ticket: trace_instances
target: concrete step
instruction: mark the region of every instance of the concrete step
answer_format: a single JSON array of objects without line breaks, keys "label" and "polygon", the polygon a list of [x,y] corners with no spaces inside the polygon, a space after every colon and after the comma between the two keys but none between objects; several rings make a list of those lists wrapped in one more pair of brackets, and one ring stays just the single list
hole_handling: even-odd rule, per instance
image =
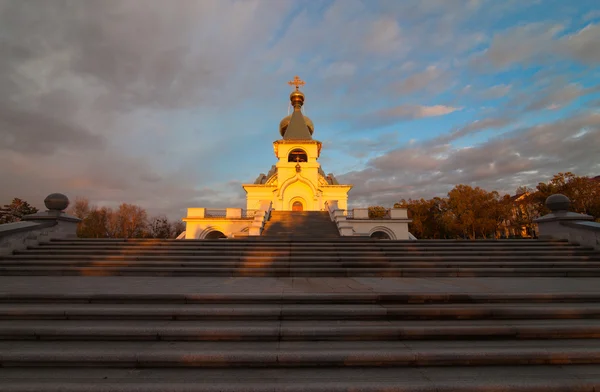
[{"label": "concrete step", "polygon": [[81,320],[26,320],[0,321],[0,340],[68,340],[193,341],[368,341],[383,340],[387,341],[406,340],[437,340],[508,339],[512,340],[529,339],[594,339],[600,337],[600,319],[584,320],[479,320],[351,321],[315,321],[282,321],[278,320],[264,321],[246,321],[242,323],[227,320],[215,321]]},{"label": "concrete step", "polygon": [[147,302],[133,303],[0,303],[0,319],[5,320],[239,320],[413,320],[450,320],[457,319],[472,320],[493,319],[497,320],[578,319],[600,319],[600,303],[490,303],[426,304],[401,305],[392,303],[387,305],[369,304],[346,304],[342,303],[324,304],[282,304],[233,303],[195,304],[169,303],[154,303],[147,299]]},{"label": "concrete step", "polygon": [[480,245],[458,244],[454,245],[438,244],[419,244],[415,241],[412,243],[391,243],[391,241],[371,241],[367,243],[355,243],[351,241],[337,242],[306,243],[282,240],[278,243],[264,244],[263,240],[257,240],[252,243],[237,244],[237,240],[215,240],[201,244],[193,243],[193,240],[185,240],[176,245],[172,244],[162,244],[150,243],[146,246],[139,243],[70,243],[59,244],[55,243],[41,244],[38,249],[138,249],[161,250],[237,250],[242,251],[253,250],[257,251],[294,250],[362,250],[415,251],[483,251],[497,250],[501,251],[542,250],[574,250],[589,251],[593,249],[572,245],[537,244],[527,245],[504,245],[484,244]]},{"label": "concrete step", "polygon": [[323,293],[290,292],[284,293],[255,293],[231,292],[176,294],[139,294],[79,293],[43,294],[34,293],[20,294],[0,293],[0,303],[16,305],[26,303],[60,304],[64,303],[122,304],[151,304],[155,305],[168,304],[253,304],[258,305],[313,304],[337,306],[339,304],[365,304],[385,306],[394,305],[406,305],[412,307],[427,307],[437,305],[449,307],[459,307],[492,304],[496,306],[555,306],[576,307],[586,303],[600,305],[600,292],[570,291],[568,292],[506,292],[501,293],[475,292],[464,293],[416,292],[390,292],[386,293],[366,292]]},{"label": "concrete step", "polygon": [[333,239],[340,238],[339,231],[336,224],[331,219],[328,212],[296,212],[283,211],[272,213],[268,221],[266,222],[261,236],[268,239],[273,238],[301,239],[318,237],[322,239]]},{"label": "concrete step", "polygon": [[472,251],[489,250],[508,251],[531,250],[589,250],[593,249],[574,245],[535,244],[527,245],[516,244],[510,245],[485,244],[481,245],[456,244],[452,245],[444,244],[419,244],[414,240],[412,244],[387,241],[371,241],[367,243],[356,243],[349,241],[312,243],[296,241],[287,241],[283,240],[276,243],[265,244],[263,240],[257,240],[252,243],[237,243],[237,240],[216,240],[198,244],[191,240],[186,240],[176,244],[163,244],[149,243],[145,246],[141,243],[121,243],[117,242],[111,243],[43,243],[39,245],[38,249],[130,249],[171,250],[255,250],[259,251],[266,250],[358,250],[362,249],[369,250],[426,251]]},{"label": "concrete step", "polygon": [[560,253],[595,253],[593,249],[575,246],[569,247],[564,246],[556,247],[544,245],[536,246],[492,246],[468,247],[462,246],[414,247],[404,246],[384,247],[372,245],[356,246],[323,246],[301,245],[263,246],[258,244],[254,246],[193,246],[149,246],[131,245],[127,246],[115,245],[56,245],[44,245],[33,248],[29,250],[50,251],[61,251],[65,250],[78,251],[110,250],[133,251],[167,252],[171,251],[178,252],[204,252],[225,251],[233,253],[238,252],[338,252],[365,251],[405,252],[426,253],[432,252],[441,253],[463,252],[468,253],[491,252],[513,253],[518,252],[534,252],[538,251],[545,252],[554,251]]},{"label": "concrete step", "polygon": [[[329,261],[308,261],[291,258],[278,258],[274,259],[262,258],[232,258],[228,260],[215,260],[199,258],[191,260],[183,260],[176,258],[160,260],[146,260],[141,257],[132,259],[108,258],[101,260],[101,267],[161,267],[166,268],[189,267],[218,268],[311,268],[315,269],[332,268],[465,268],[563,268],[571,269],[578,268],[600,268],[600,261],[482,261],[478,260],[454,261],[414,261],[382,260],[348,261],[343,260]],[[42,259],[5,259],[0,261],[0,267],[93,267],[98,266],[98,260],[89,260],[83,259],[50,260]]]},{"label": "concrete step", "polygon": [[432,391],[480,392],[487,391],[526,392],[542,391],[555,392],[573,391],[578,392],[596,392],[600,383],[600,371],[597,365],[572,365],[566,366],[543,365],[488,367],[483,366],[449,367],[400,368],[396,367],[354,367],[232,368],[152,368],[130,367],[115,368],[107,367],[21,367],[0,369],[0,391],[7,392],[161,392],[274,392],[278,391],[333,392],[353,391],[358,392],[425,392]]},{"label": "concrete step", "polygon": [[258,268],[254,267],[236,268],[204,267],[145,267],[125,266],[121,267],[109,266],[80,267],[58,266],[51,267],[43,266],[0,266],[0,275],[9,276],[165,276],[174,277],[178,276],[217,277],[553,277],[600,277],[600,269],[596,268],[517,268],[513,267],[491,268],[448,267],[440,268],[303,268],[299,267],[279,268]]},{"label": "concrete step", "polygon": [[493,366],[591,364],[600,364],[600,339],[582,339],[558,340],[533,340],[498,341],[472,340],[467,344],[463,341],[421,341],[417,340],[397,341],[312,341],[308,342],[280,341],[275,342],[265,341],[250,342],[158,341],[150,345],[146,342],[116,341],[0,341],[0,367],[59,366],[166,367],[296,367],[305,366],[338,367],[367,366],[371,367],[440,366]]},{"label": "concrete step", "polygon": [[21,253],[5,257],[1,260],[144,260],[149,261],[172,260],[186,261],[203,260],[221,260],[225,261],[238,260],[268,260],[326,261],[418,261],[422,262],[445,261],[520,261],[544,261],[548,262],[557,261],[600,261],[600,255],[501,255],[455,255],[433,256],[403,254],[399,255],[387,255],[373,251],[367,255],[341,254],[336,255],[304,254],[294,254],[279,256],[260,256],[246,255],[242,256],[213,254],[209,255],[175,255],[129,254],[109,253],[104,255],[91,252],[82,254],[55,254],[50,252],[45,254]]},{"label": "concrete step", "polygon": [[121,249],[93,248],[32,248],[24,250],[14,251],[18,255],[37,255],[42,254],[65,255],[86,255],[91,253],[98,255],[119,253],[123,254],[146,255],[195,255],[208,256],[216,254],[246,256],[300,255],[309,256],[316,255],[329,256],[344,255],[367,256],[375,254],[382,255],[407,256],[501,256],[509,255],[534,256],[587,256],[600,258],[600,253],[592,250],[564,249],[555,250],[546,248],[540,249],[513,250],[505,249],[463,250],[415,250],[351,249],[326,249],[322,250],[312,249],[269,249],[259,250],[249,249],[245,250],[227,249],[220,250],[212,249],[165,249],[157,248],[149,249],[145,248]]},{"label": "concrete step", "polygon": [[[428,240],[408,241],[401,240],[389,241],[385,241],[385,243],[442,244],[487,244],[491,243],[496,244],[534,244],[538,243],[553,244],[558,246],[563,245],[569,245],[568,241],[564,240],[519,239],[479,239],[475,240],[459,239],[426,239]],[[176,244],[184,242],[201,244],[208,243],[221,242],[212,240],[188,240],[184,241],[172,239],[156,239],[134,238],[79,238],[77,239],[53,239],[49,242],[56,243],[104,243],[155,243]],[[337,243],[352,242],[380,242],[366,238],[355,239],[351,238],[347,239],[341,238],[333,242]],[[238,241],[231,241],[232,243],[249,244],[254,243],[254,240],[243,239]],[[316,239],[307,239],[299,242],[308,242],[315,243],[332,242]],[[282,242],[280,241],[271,239],[264,242]]]},{"label": "concrete step", "polygon": [[310,304],[333,305],[348,303],[357,304],[402,305],[419,306],[442,305],[446,306],[476,304],[498,304],[510,306],[520,306],[526,304],[557,304],[568,306],[584,303],[600,303],[600,292],[572,291],[558,292],[463,292],[447,293],[435,292],[348,292],[340,293],[330,292],[308,293],[304,292],[268,293],[219,292],[211,293],[167,294],[154,293],[150,294],[69,293],[53,294],[39,294],[35,293],[21,294],[0,293],[0,303],[69,303],[122,304],[253,304],[259,305],[272,304]]}]

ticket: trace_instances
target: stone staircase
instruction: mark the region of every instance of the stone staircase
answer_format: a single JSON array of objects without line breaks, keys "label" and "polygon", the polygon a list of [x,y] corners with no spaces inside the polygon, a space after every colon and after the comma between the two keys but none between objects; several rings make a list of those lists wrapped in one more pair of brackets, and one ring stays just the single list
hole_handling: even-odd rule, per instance
[{"label": "stone staircase", "polygon": [[262,240],[167,241],[147,240],[56,240],[0,259],[0,318],[0,392],[153,391],[187,392],[202,391],[370,391],[598,391],[600,387],[600,296],[599,277],[600,253],[564,242],[540,241],[439,241],[313,240]]},{"label": "stone staircase", "polygon": [[324,211],[272,211],[269,220],[265,225],[262,236],[268,238],[286,238],[290,239],[309,238],[331,239],[340,237],[339,232],[335,223],[331,219],[328,212]]},{"label": "stone staircase", "polygon": [[265,237],[253,240],[214,241],[210,240],[87,240],[83,239],[54,241],[0,258],[0,274],[5,275],[161,276],[316,277],[591,277],[600,277],[600,252],[563,242],[531,240],[497,240],[459,241],[449,240],[409,241],[389,241],[366,239],[309,240],[287,240]]}]

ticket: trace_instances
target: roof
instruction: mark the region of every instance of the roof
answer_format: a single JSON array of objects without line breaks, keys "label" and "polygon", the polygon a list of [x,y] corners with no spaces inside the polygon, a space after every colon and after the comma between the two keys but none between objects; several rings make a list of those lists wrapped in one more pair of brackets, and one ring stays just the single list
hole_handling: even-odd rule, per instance
[{"label": "roof", "polygon": [[290,122],[285,133],[283,137],[284,140],[312,140],[312,137],[307,125],[306,125],[303,114],[300,110],[294,110],[291,117]]}]

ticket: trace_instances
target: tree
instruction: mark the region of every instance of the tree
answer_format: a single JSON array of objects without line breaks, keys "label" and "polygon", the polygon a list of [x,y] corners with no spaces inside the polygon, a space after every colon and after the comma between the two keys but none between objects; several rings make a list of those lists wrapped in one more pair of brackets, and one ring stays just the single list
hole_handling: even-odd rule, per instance
[{"label": "tree", "polygon": [[545,201],[551,194],[560,193],[566,195],[571,201],[570,211],[591,215],[598,219],[600,218],[600,182],[590,178],[577,176],[570,172],[556,174],[548,183],[540,182],[537,186],[533,196],[532,201],[542,215],[546,214],[550,212],[545,206]]},{"label": "tree", "polygon": [[383,219],[388,214],[388,210],[385,208],[381,206],[369,206],[368,209],[369,219]]},{"label": "tree", "polygon": [[27,202],[19,198],[14,198],[10,204],[4,205],[4,207],[0,209],[0,224],[8,223],[17,222],[21,220],[23,216],[33,214],[38,212],[38,209],[32,206]]},{"label": "tree", "polygon": [[113,237],[118,238],[139,238],[143,237],[147,226],[147,214],[144,208],[131,204],[122,203],[119,207],[110,223],[112,231]]},{"label": "tree", "polygon": [[148,236],[152,238],[160,238],[165,239],[172,238],[173,234],[173,227],[165,216],[158,216],[150,219],[148,227]]},{"label": "tree", "polygon": [[89,200],[86,198],[77,197],[75,201],[69,208],[66,212],[77,217],[83,219],[89,214],[92,208],[89,203]]},{"label": "tree", "polygon": [[172,223],[172,231],[173,235],[175,238],[185,231],[186,231],[186,223],[180,220],[178,220]]},{"label": "tree", "polygon": [[112,236],[109,230],[109,222],[114,214],[111,209],[105,207],[101,208],[94,208],[96,207],[90,209],[89,213],[84,217],[78,227],[77,234],[79,238],[107,238]]}]

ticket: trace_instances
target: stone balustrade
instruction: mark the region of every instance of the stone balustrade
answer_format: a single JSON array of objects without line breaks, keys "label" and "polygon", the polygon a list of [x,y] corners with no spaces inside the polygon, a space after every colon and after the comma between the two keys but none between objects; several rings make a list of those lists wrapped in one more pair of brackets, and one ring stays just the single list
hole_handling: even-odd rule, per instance
[{"label": "stone balustrade", "polygon": [[260,236],[264,228],[265,224],[269,219],[272,208],[272,201],[262,201],[260,204],[260,209],[255,211],[253,221],[249,229],[249,236]]},{"label": "stone balustrade", "polygon": [[24,216],[20,222],[11,223],[0,225],[0,255],[12,254],[15,250],[25,249],[29,246],[34,246],[44,241],[59,238],[73,238],[77,236],[77,225],[81,220],[76,217],[68,215],[63,211],[69,206],[69,199],[63,194],[56,193],[48,196],[44,201],[47,211]]},{"label": "stone balustrade", "polygon": [[564,240],[584,246],[592,247],[600,251],[600,223],[593,222],[593,217],[589,215],[570,212],[568,210],[571,202],[565,195],[559,194],[555,194],[548,197],[545,204],[552,212],[533,221],[538,224],[539,239],[551,239]]}]

